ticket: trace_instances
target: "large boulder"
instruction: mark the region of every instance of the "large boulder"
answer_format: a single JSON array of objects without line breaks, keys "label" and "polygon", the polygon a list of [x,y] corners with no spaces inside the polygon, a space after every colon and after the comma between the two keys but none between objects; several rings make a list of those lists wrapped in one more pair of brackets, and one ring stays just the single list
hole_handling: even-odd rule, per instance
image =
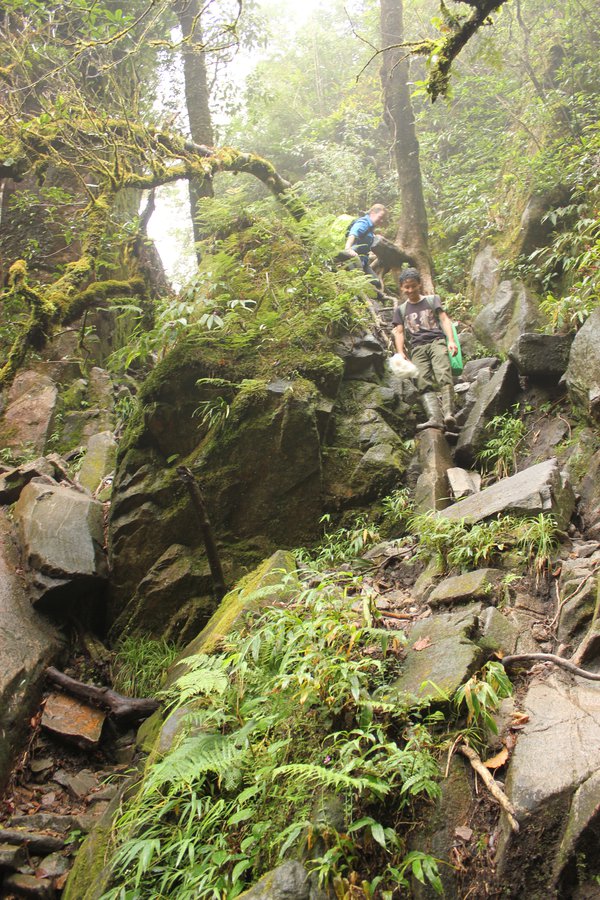
[{"label": "large boulder", "polygon": [[0,514],[0,614],[2,625],[0,632],[0,785],[4,785],[11,769],[14,754],[25,739],[29,726],[29,719],[38,703],[43,689],[44,673],[47,666],[56,663],[64,649],[64,639],[54,626],[33,609],[28,599],[22,579],[14,575],[19,565],[12,542],[9,526],[3,514]]},{"label": "large boulder", "polygon": [[523,332],[535,332],[543,322],[536,298],[531,294],[523,283],[517,280],[505,280],[500,283],[490,299],[473,321],[473,331],[480,342],[486,347],[493,351],[508,352]]},{"label": "large boulder", "polygon": [[534,380],[537,379],[558,381],[567,369],[573,337],[572,335],[525,333],[520,335],[509,351],[509,356],[517,366],[521,375],[527,376]]},{"label": "large boulder", "polygon": [[455,452],[455,460],[462,465],[471,466],[475,461],[478,453],[484,446],[488,437],[487,428],[491,419],[507,411],[514,402],[519,390],[519,382],[517,369],[512,361],[507,361],[497,370],[489,382],[483,384],[477,393],[476,398],[466,421],[461,430]]},{"label": "large boulder", "polygon": [[[173,544],[188,548],[200,570],[206,557],[199,524],[187,490],[179,478],[174,461],[190,468],[200,488],[223,561],[227,560],[232,581],[276,547],[291,547],[313,543],[321,537],[323,512],[358,506],[389,492],[402,482],[406,454],[400,429],[405,429],[407,404],[392,387],[355,378],[341,383],[343,362],[332,354],[305,363],[302,376],[291,379],[231,381],[206,377],[206,363],[194,349],[181,347],[156,369],[140,393],[140,405],[120,445],[108,528],[112,566],[110,618],[113,623],[135,596],[140,601],[139,585]],[[381,354],[381,347],[366,335],[358,348],[371,358],[369,372]],[[186,600],[202,596],[196,593],[180,600],[182,608]],[[144,622],[142,605],[135,621]],[[219,422],[210,417],[213,409],[221,416]]]},{"label": "large boulder", "polygon": [[[174,543],[165,551],[140,582],[134,594],[112,626],[111,636],[114,641],[135,634],[142,634],[159,639],[173,640],[178,643],[189,640],[205,625],[218,606],[214,593],[210,567],[204,555],[196,556],[188,547]],[[225,578],[230,574],[230,567],[225,566]]]},{"label": "large boulder", "polygon": [[25,559],[33,571],[36,590],[32,596],[33,602],[44,607],[61,604],[67,600],[82,602],[83,597],[90,606],[105,586],[108,572],[104,549],[103,506],[82,492],[40,478],[32,480],[23,490],[13,512],[18,526]]},{"label": "large boulder", "polygon": [[[564,867],[576,841],[575,824],[579,815],[572,803],[586,784],[591,795],[593,787],[593,806],[597,809],[600,803],[600,792],[597,776],[597,761],[600,750],[600,693],[596,685],[582,679],[574,679],[561,673],[531,683],[523,704],[527,719],[513,752],[506,781],[506,792],[516,810],[518,819],[527,825],[517,834],[512,833],[504,820],[496,859],[500,877],[505,879],[510,872],[511,897],[545,897],[556,896],[553,883]],[[536,846],[544,848],[544,859],[556,860],[558,871],[552,872],[551,866],[541,866],[538,853],[531,853],[531,835],[536,835]],[[577,830],[583,829],[591,817],[589,813],[592,797],[586,797],[587,815],[580,815]]]},{"label": "large boulder", "polygon": [[595,309],[586,321],[575,337],[572,344],[566,376],[567,385],[574,402],[585,410],[587,414],[595,418],[600,418],[600,309]]},{"label": "large boulder", "polygon": [[14,451],[15,455],[32,452],[43,453],[51,433],[56,411],[59,390],[53,380],[46,375],[32,370],[26,370],[17,375],[8,393],[7,402],[0,428],[3,445]]},{"label": "large boulder", "polygon": [[318,395],[312,384],[302,382],[253,382],[237,393],[231,404],[229,416],[221,428],[210,429],[192,414],[199,402],[192,389],[180,384],[180,404],[165,401],[175,387],[167,381],[160,402],[149,408],[135,447],[127,444],[116,473],[110,524],[110,539],[113,564],[111,618],[116,618],[134,594],[139,583],[173,543],[188,546],[199,560],[205,553],[200,527],[188,491],[167,461],[179,449],[189,453],[184,459],[199,484],[223,557],[230,557],[233,579],[276,546],[298,547],[318,537],[322,512],[321,444],[315,406]]},{"label": "large boulder", "polygon": [[563,529],[567,526],[575,506],[575,498],[569,481],[561,470],[556,459],[552,458],[499,481],[480,492],[464,499],[441,511],[440,515],[453,520],[466,519],[472,522],[491,517],[501,513],[523,516],[535,516],[541,513],[552,513],[559,527]]}]

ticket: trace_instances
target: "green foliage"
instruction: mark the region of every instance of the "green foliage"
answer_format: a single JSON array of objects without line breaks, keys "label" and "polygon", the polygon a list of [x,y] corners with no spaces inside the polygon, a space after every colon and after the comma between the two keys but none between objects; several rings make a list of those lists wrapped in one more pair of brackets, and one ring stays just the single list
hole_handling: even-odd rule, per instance
[{"label": "green foliage", "polygon": [[518,449],[526,434],[526,423],[520,414],[519,405],[514,405],[512,412],[493,417],[485,429],[493,435],[487,440],[485,447],[477,454],[478,461],[485,466],[486,471],[492,471],[496,478],[500,479],[514,474],[517,468],[516,455]]},{"label": "green foliage", "polygon": [[[363,514],[356,518],[352,528],[344,527],[333,530],[326,530],[321,543],[314,549],[300,551],[301,557],[309,561],[317,568],[322,569],[341,563],[349,563],[356,560],[373,544],[379,540],[379,533]],[[327,525],[331,520],[331,515],[325,514],[320,521]]]},{"label": "green foliage", "polygon": [[498,730],[492,714],[498,710],[501,700],[512,695],[513,687],[501,663],[496,661],[490,661],[484,667],[481,673],[473,676],[458,689],[454,697],[454,702],[458,712],[467,714],[467,725],[473,725],[479,729],[486,729],[497,735]]},{"label": "green foliage", "polygon": [[541,513],[537,517],[530,519],[524,519],[519,522],[516,529],[518,545],[525,558],[532,567],[538,578],[547,570],[550,562],[558,547],[558,530],[556,522],[551,515]]},{"label": "green foliage", "polygon": [[451,520],[432,512],[413,516],[409,521],[409,530],[418,540],[418,553],[427,558],[434,557],[444,572],[454,568],[464,571],[501,563],[502,554],[514,549],[527,565],[539,576],[546,568],[558,544],[558,530],[553,516],[543,513],[534,518],[519,518],[505,516],[474,523],[463,520]]},{"label": "green foliage", "polygon": [[597,160],[600,147],[600,131],[596,122],[583,127],[579,141],[572,146],[560,146],[560,177],[564,195],[569,201],[552,207],[542,220],[553,229],[549,241],[535,250],[526,259],[521,259],[516,267],[517,272],[533,281],[545,297],[539,305],[547,320],[546,330],[550,333],[576,331],[600,302],[600,222],[598,214],[598,200],[600,193],[597,176]]},{"label": "green foliage", "polygon": [[[390,633],[359,623],[333,578],[323,578],[283,607],[270,608],[225,639],[222,652],[211,658],[201,654],[186,661],[187,671],[168,691],[168,700],[189,710],[178,742],[150,767],[136,797],[129,802],[114,830],[118,846],[113,884],[104,899],[165,897],[190,898],[235,897],[286,856],[301,852],[325,889],[359,880],[388,892],[406,884],[407,871],[435,885],[439,877],[434,859],[405,853],[405,842],[395,823],[410,824],[417,799],[438,796],[439,769],[430,749],[432,741],[422,726],[401,737],[410,711],[400,705],[380,720],[369,697],[388,681],[395,662]],[[342,807],[345,824],[336,826],[326,810],[334,796]]]},{"label": "green foliage", "polygon": [[[150,365],[184,343],[202,347],[212,374],[236,370],[236,378],[273,377],[275,364],[279,378],[301,373],[303,364],[331,350],[332,340],[341,330],[351,330],[366,319],[366,298],[369,288],[362,272],[334,271],[330,265],[330,256],[313,238],[319,227],[294,223],[289,216],[282,218],[272,202],[251,203],[236,189],[221,197],[217,205],[204,214],[220,237],[210,243],[197,273],[178,298],[167,297],[159,302],[153,327],[149,329],[142,321],[142,310],[138,309],[138,321],[131,339],[111,357],[111,367],[124,372],[131,366]],[[129,304],[123,315],[132,316]]]},{"label": "green foliage", "polygon": [[414,513],[414,504],[410,492],[407,488],[402,488],[392,492],[381,500],[378,509],[378,513],[376,517],[378,531],[384,539],[398,538],[406,533],[409,528],[409,522]]},{"label": "green foliage", "polygon": [[133,637],[126,637],[117,645],[114,660],[111,667],[111,679],[114,689],[130,697],[154,697],[159,691],[164,674],[177,654],[177,647],[168,641]]}]

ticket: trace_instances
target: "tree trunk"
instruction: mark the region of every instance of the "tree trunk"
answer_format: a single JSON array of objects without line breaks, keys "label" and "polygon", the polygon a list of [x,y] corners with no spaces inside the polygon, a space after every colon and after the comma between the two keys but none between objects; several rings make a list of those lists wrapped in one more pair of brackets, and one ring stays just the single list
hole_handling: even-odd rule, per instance
[{"label": "tree trunk", "polygon": [[[205,52],[204,52],[200,17],[203,8],[199,0],[183,0],[178,9],[178,17],[183,39],[182,49],[186,104],[192,142],[202,145],[213,146],[214,138],[209,103],[209,94]],[[197,257],[200,262],[200,254],[196,244],[206,236],[197,222],[197,217],[202,199],[214,196],[212,182],[209,178],[201,181],[189,180],[190,206]]]},{"label": "tree trunk", "polygon": [[404,253],[414,259],[422,279],[424,290],[428,293],[433,292],[432,261],[428,244],[428,224],[423,192],[419,155],[419,145],[416,134],[415,119],[410,96],[409,77],[409,50],[400,46],[404,41],[403,0],[381,0],[380,13],[382,46],[387,48],[382,55],[381,77],[384,95],[384,115],[392,136],[394,155],[398,172],[401,206],[401,216],[396,238],[396,242]]}]

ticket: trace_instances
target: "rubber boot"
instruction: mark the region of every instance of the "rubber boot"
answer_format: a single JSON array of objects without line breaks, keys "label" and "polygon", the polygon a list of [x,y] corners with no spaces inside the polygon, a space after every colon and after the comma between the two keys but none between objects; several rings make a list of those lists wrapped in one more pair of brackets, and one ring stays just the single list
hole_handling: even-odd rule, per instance
[{"label": "rubber boot", "polygon": [[434,428],[443,429],[442,412],[440,406],[439,399],[436,393],[424,393],[421,398],[422,405],[425,412],[428,417],[428,420],[416,426],[417,432],[428,428]]},{"label": "rubber boot", "polygon": [[454,415],[454,389],[452,385],[447,385],[442,388],[441,395],[441,402],[444,420],[444,425],[448,431],[452,431],[456,429],[457,425]]}]

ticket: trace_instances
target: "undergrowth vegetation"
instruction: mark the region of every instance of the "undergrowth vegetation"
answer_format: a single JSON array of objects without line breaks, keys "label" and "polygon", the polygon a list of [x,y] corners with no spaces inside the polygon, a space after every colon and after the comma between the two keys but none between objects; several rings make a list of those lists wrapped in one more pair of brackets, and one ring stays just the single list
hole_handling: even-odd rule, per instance
[{"label": "undergrowth vegetation", "polygon": [[290,376],[297,370],[302,359],[329,350],[332,337],[366,322],[366,297],[371,289],[362,272],[334,268],[331,260],[331,244],[318,236],[326,231],[332,217],[316,216],[298,224],[269,201],[249,203],[240,190],[231,190],[209,206],[207,224],[217,236],[207,247],[198,271],[178,296],[167,296],[158,302],[152,328],[144,319],[144,310],[130,303],[122,307],[119,330],[124,345],[113,354],[110,363],[115,372],[127,371],[130,367],[146,368],[161,360],[182,341],[196,341],[226,363],[236,362],[236,372],[247,377],[264,374]]},{"label": "undergrowth vegetation", "polygon": [[221,652],[211,657],[200,654],[188,660],[188,670],[165,694],[171,711],[187,711],[178,741],[164,757],[155,760],[137,794],[114,826],[118,842],[113,885],[104,899],[173,897],[182,898],[235,897],[284,858],[301,856],[317,882],[345,898],[351,884],[361,888],[363,897],[390,897],[396,888],[407,888],[409,875],[428,882],[439,892],[441,886],[436,861],[420,852],[407,852],[406,833],[417,813],[417,806],[439,796],[437,752],[439,741],[427,727],[425,710],[401,701],[377,702],[377,693],[392,681],[404,635],[372,627],[351,610],[344,588],[334,576],[320,578],[285,607],[272,607],[224,640]]},{"label": "undergrowth vegetation", "polygon": [[144,637],[125,637],[117,645],[114,659],[111,669],[111,682],[116,690],[130,697],[151,697],[156,695],[160,689],[164,675],[176,656],[177,649],[174,644],[162,639],[152,639]]},{"label": "undergrowth vegetation", "polygon": [[427,559],[435,559],[441,571],[446,572],[452,569],[463,571],[501,563],[502,555],[511,551],[524,567],[529,567],[538,577],[545,572],[558,546],[559,531],[552,515],[542,513],[532,518],[518,518],[510,516],[501,516],[481,522],[471,523],[464,520],[452,520],[430,512],[416,515],[409,519],[408,530],[419,539],[417,553]]}]

